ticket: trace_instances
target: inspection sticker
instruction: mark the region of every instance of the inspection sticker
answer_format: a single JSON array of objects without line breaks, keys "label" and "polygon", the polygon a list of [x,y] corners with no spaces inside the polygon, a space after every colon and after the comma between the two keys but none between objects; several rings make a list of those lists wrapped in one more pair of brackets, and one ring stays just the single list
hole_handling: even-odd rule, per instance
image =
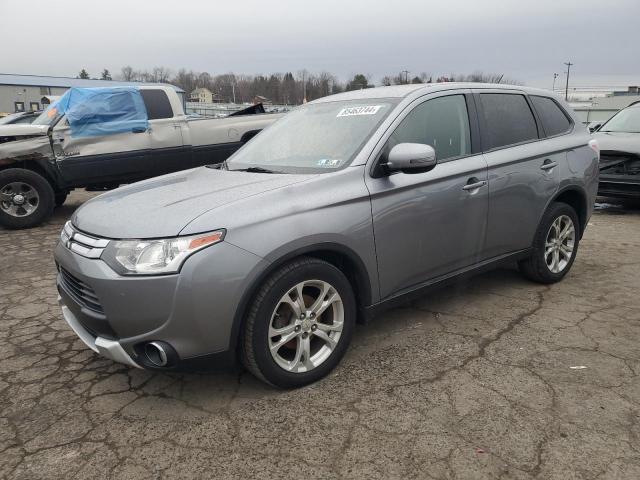
[{"label": "inspection sticker", "polygon": [[317,162],[317,166],[319,167],[330,168],[335,168],[339,166],[342,160],[338,159],[322,159]]},{"label": "inspection sticker", "polygon": [[380,105],[375,105],[371,106],[364,106],[343,108],[337,115],[337,117],[341,117],[361,115],[375,115],[382,106]]}]

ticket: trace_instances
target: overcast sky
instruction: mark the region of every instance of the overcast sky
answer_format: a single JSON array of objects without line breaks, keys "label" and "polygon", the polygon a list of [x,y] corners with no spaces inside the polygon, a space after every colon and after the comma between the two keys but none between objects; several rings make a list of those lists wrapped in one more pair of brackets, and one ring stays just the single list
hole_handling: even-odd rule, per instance
[{"label": "overcast sky", "polygon": [[455,0],[435,1],[415,0],[370,1],[338,0],[234,0],[230,1],[162,0],[55,0],[0,0],[2,43],[0,73],[75,76],[82,67],[95,77],[105,67],[115,75],[124,64],[143,70],[162,65],[173,69],[184,68],[216,74],[230,72],[251,74],[293,71],[329,71],[344,79],[355,73],[367,73],[376,84],[382,76],[407,69],[414,75],[424,71],[432,74],[467,73],[477,70],[500,73],[532,85],[550,88],[555,71],[563,82],[564,61],[572,60],[572,83],[584,85],[617,85],[640,84],[640,0]]}]

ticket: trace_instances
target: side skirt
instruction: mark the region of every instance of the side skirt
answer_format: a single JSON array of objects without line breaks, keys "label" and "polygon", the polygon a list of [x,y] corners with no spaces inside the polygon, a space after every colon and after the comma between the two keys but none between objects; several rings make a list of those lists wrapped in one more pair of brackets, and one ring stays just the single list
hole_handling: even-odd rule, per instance
[{"label": "side skirt", "polygon": [[526,258],[532,254],[534,248],[530,248],[486,260],[480,263],[428,281],[397,293],[375,304],[361,308],[361,317],[365,323],[381,313],[396,306],[404,304],[424,296],[430,292],[446,286],[460,282],[477,275]]}]

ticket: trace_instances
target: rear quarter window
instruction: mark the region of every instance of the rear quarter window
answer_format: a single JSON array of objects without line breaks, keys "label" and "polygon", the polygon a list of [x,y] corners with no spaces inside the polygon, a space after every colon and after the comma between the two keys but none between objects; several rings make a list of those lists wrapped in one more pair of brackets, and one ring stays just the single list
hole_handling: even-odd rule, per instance
[{"label": "rear quarter window", "polygon": [[480,95],[482,110],[482,120],[484,135],[484,149],[488,150],[538,139],[538,132],[534,116],[524,95],[505,93],[487,93]]},{"label": "rear quarter window", "polygon": [[161,90],[145,89],[141,89],[140,92],[146,107],[149,120],[158,119],[171,118],[174,116],[170,102],[165,92]]},{"label": "rear quarter window", "polygon": [[546,136],[556,136],[568,132],[571,128],[572,123],[560,106],[551,98],[539,96],[530,96],[533,105],[539,117],[545,132]]}]

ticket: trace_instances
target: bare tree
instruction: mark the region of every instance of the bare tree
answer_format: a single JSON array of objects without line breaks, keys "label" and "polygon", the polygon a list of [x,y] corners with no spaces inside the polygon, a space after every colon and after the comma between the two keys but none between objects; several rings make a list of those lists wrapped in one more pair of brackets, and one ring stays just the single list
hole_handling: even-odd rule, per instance
[{"label": "bare tree", "polygon": [[135,79],[135,72],[131,66],[128,65],[121,68],[120,79],[124,81],[134,81]]},{"label": "bare tree", "polygon": [[158,66],[153,68],[151,75],[151,81],[161,83],[167,83],[172,73],[170,69],[162,66]]}]

